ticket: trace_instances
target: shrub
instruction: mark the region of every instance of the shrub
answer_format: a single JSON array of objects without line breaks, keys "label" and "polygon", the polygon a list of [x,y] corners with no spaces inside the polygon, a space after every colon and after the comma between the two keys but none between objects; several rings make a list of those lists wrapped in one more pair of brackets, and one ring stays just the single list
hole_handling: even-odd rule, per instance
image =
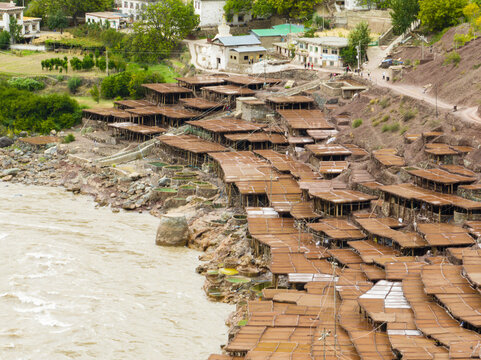
[{"label": "shrub", "polygon": [[100,100],[100,94],[99,89],[97,85],[94,85],[92,89],[91,88],[90,93],[94,101],[96,101],[98,104]]},{"label": "shrub", "polygon": [[46,70],[51,71],[55,69],[56,70],[62,72],[64,69],[66,73],[67,71],[68,73],[68,61],[67,57],[63,57],[65,58],[54,58],[46,59],[41,61],[42,70]]},{"label": "shrub", "polygon": [[409,127],[407,126],[404,127],[400,130],[400,134],[403,135],[408,131]]},{"label": "shrub", "polygon": [[63,138],[63,143],[66,143],[67,144],[72,142],[75,141],[75,137],[74,135],[70,133],[71,134],[69,134]]},{"label": "shrub", "polygon": [[456,66],[460,63],[461,59],[460,55],[456,51],[452,51],[445,55],[445,58],[443,64],[444,65],[454,64]]},{"label": "shrub", "polygon": [[379,104],[383,109],[389,106],[390,102],[389,98],[386,97],[386,98],[381,99],[379,102]]},{"label": "shrub", "polygon": [[77,71],[82,70],[82,60],[76,57],[74,57],[70,60],[70,64],[73,70]]},{"label": "shrub", "polygon": [[14,78],[8,80],[8,85],[12,86],[20,90],[24,90],[33,91],[41,90],[45,88],[45,84],[36,80],[29,78],[18,77],[14,77]]},{"label": "shrub", "polygon": [[89,55],[84,56],[84,58],[82,61],[82,69],[87,70],[89,70],[93,68],[95,64],[94,60],[93,59],[92,55],[88,54]]},{"label": "shrub", "polygon": [[35,132],[45,134],[49,133],[53,129],[59,131],[65,128],[70,128],[80,122],[81,118],[81,110],[79,104],[67,95],[52,94],[48,95],[41,95],[24,90],[20,90],[5,83],[0,85],[0,97],[2,100],[2,106],[0,106],[0,126],[16,132],[21,131]]},{"label": "shrub", "polygon": [[388,121],[390,118],[390,116],[388,115],[384,115],[381,120],[382,123],[383,121],[383,123]]},{"label": "shrub", "polygon": [[395,132],[399,131],[400,127],[400,124],[397,122],[396,122],[392,124],[384,124],[381,129],[382,131],[383,132],[388,132],[386,131]]},{"label": "shrub", "polygon": [[73,77],[68,80],[68,84],[67,84],[69,89],[72,94],[75,94],[82,83],[82,79],[78,77]]},{"label": "shrub", "polygon": [[352,127],[355,128],[356,128],[362,125],[363,121],[363,120],[359,118],[360,119],[355,119],[352,123]]},{"label": "shrub", "polygon": [[145,90],[142,86],[142,84],[151,83],[160,83],[165,82],[163,76],[159,73],[147,71],[137,72],[126,72],[128,71],[105,77],[101,84],[101,93],[102,97],[109,99],[120,97],[124,98],[129,96],[138,99],[145,96]]},{"label": "shrub", "polygon": [[416,111],[414,110],[409,109],[401,111],[402,116],[402,120],[405,122],[410,120],[414,118],[416,115]]},{"label": "shrub", "polygon": [[10,43],[10,33],[4,30],[0,32],[0,49],[6,49],[9,47]]}]

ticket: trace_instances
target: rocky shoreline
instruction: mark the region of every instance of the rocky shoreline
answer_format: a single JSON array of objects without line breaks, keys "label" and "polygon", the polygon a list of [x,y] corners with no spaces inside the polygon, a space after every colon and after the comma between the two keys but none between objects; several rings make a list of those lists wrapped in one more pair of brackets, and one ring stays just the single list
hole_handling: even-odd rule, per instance
[{"label": "rocky shoreline", "polygon": [[[243,319],[247,300],[256,298],[262,289],[270,284],[271,276],[268,270],[268,259],[264,257],[257,258],[253,255],[247,235],[246,219],[242,208],[227,208],[227,198],[221,181],[207,170],[184,168],[176,164],[170,165],[162,163],[167,169],[160,171],[158,164],[151,164],[163,159],[163,154],[159,151],[155,151],[147,158],[140,161],[137,165],[148,169],[143,173],[134,172],[128,175],[122,174],[113,167],[100,168],[91,163],[81,163],[75,161],[76,143],[52,145],[45,147],[35,147],[17,141],[14,145],[0,150],[0,182],[40,186],[61,187],[70,192],[91,196],[96,203],[96,207],[109,206],[113,212],[125,211],[146,212],[161,219],[163,215],[180,214],[186,219],[189,231],[187,246],[202,252],[198,258],[204,262],[195,270],[206,277],[203,288],[209,299],[237,305],[237,309],[226,321],[232,336],[239,328],[239,324]],[[98,142],[82,138],[82,147],[97,146]],[[182,181],[178,179],[182,171],[190,180]],[[106,144],[104,148],[116,149],[116,147]]]}]

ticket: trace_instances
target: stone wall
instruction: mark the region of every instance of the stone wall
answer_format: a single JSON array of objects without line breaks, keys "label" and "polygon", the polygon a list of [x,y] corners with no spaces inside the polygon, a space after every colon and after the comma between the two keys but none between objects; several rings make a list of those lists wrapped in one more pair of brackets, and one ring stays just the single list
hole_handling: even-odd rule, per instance
[{"label": "stone wall", "polygon": [[[272,26],[271,20],[263,20],[255,19],[257,20],[252,20],[248,23],[244,25],[237,25],[239,26],[231,25],[230,28],[230,33],[235,36],[238,35],[242,35],[249,34],[252,29],[256,29],[269,28]],[[197,37],[202,37],[213,38],[218,32],[218,27],[206,27],[195,31],[194,34]]]}]

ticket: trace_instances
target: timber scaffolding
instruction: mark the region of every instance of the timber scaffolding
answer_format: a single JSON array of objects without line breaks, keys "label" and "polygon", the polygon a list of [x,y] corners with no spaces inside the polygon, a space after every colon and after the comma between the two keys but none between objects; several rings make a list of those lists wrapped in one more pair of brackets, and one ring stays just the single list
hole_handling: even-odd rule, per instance
[{"label": "timber scaffolding", "polygon": [[275,133],[268,133],[264,128],[262,132],[248,133],[244,133],[226,134],[225,137],[227,145],[231,147],[235,150],[244,151],[248,150],[250,151],[255,150],[272,149],[280,151],[288,145],[288,142],[284,135]]},{"label": "timber scaffolding", "polygon": [[222,144],[226,144],[225,134],[243,133],[254,133],[261,130],[268,125],[262,124],[258,124],[247,121],[234,118],[222,118],[220,119],[207,119],[187,122],[193,129],[190,130],[196,134],[196,135],[207,138]]},{"label": "timber scaffolding", "polygon": [[248,88],[231,85],[220,85],[218,86],[212,86],[202,87],[202,97],[209,101],[216,102],[220,102],[230,107],[235,107],[237,97],[249,97],[255,95],[255,91]]},{"label": "timber scaffolding", "polygon": [[276,111],[290,109],[290,110],[311,109],[314,105],[315,101],[312,97],[300,95],[296,95],[292,96],[271,96],[266,99],[266,104]]},{"label": "timber scaffolding", "polygon": [[194,94],[197,94],[200,89],[205,86],[211,86],[222,85],[226,83],[222,77],[216,76],[193,76],[191,77],[180,77],[176,79],[179,85],[185,88],[192,90]]},{"label": "timber scaffolding", "polygon": [[125,122],[131,120],[131,114],[126,111],[113,108],[96,108],[92,109],[82,109],[82,117],[87,120],[100,121],[109,123],[110,122]]},{"label": "timber scaffolding", "polygon": [[306,136],[308,135],[307,131],[312,130],[328,130],[332,131],[335,130],[334,126],[327,121],[324,113],[320,110],[277,110],[277,112],[280,116],[281,120],[288,129],[290,134],[293,136]]},{"label": "timber scaffolding", "polygon": [[416,168],[406,170],[414,179],[414,183],[418,186],[436,191],[450,194],[454,194],[456,192],[459,185],[465,185],[470,184],[476,181],[476,177],[469,177],[452,173],[439,169],[421,169]]},{"label": "timber scaffolding", "polygon": [[259,90],[266,86],[270,86],[282,83],[282,79],[268,78],[260,77],[240,76],[236,76],[232,75],[232,76],[223,77],[227,84],[238,86],[249,89],[254,90]]},{"label": "timber scaffolding", "polygon": [[192,135],[164,135],[157,138],[160,148],[172,157],[175,157],[189,165],[199,167],[206,163],[210,163],[210,159],[209,154],[214,154],[228,151],[228,149],[218,144],[207,141]]},{"label": "timber scaffolding", "polygon": [[122,123],[112,123],[107,125],[113,130],[113,135],[117,137],[125,139],[131,141],[140,141],[142,142],[150,139],[156,135],[164,133],[168,130],[155,126],[150,126],[140,125],[135,123],[129,122],[124,122]]},{"label": "timber scaffolding", "polygon": [[123,110],[137,108],[154,106],[154,104],[148,101],[144,100],[116,100],[118,101],[114,101],[114,107],[120,110]]},{"label": "timber scaffolding", "polygon": [[155,83],[153,84],[143,84],[142,87],[144,87],[146,92],[146,100],[156,105],[174,104],[178,103],[180,99],[185,98],[193,97],[193,93],[192,90],[182,87],[177,84],[163,83]]},{"label": "timber scaffolding", "polygon": [[382,186],[378,188],[382,195],[383,204],[387,206],[384,210],[389,214],[407,221],[415,219],[416,214],[422,215],[433,221],[442,222],[448,221],[455,216],[464,218],[466,220],[476,220],[481,219],[481,202],[472,201],[452,194],[445,194],[419,187],[411,184],[405,183],[406,184]]}]

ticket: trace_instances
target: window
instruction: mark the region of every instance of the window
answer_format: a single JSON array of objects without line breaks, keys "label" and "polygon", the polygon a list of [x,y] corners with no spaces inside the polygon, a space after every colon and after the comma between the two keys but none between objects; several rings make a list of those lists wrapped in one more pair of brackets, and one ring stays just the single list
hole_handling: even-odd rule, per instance
[{"label": "window", "polygon": [[243,22],[244,20],[244,15],[238,15],[238,22]]},{"label": "window", "polygon": [[334,61],[330,61],[330,66],[334,66]]},{"label": "window", "polygon": [[302,43],[299,44],[300,49],[304,49],[304,44]]},{"label": "window", "polygon": [[309,51],[312,51],[312,46],[309,46]]},{"label": "window", "polygon": [[323,54],[328,54],[328,49],[324,48],[323,49]]},{"label": "window", "polygon": [[318,52],[318,47],[315,47],[315,52]]},{"label": "window", "polygon": [[331,52],[332,54],[336,54],[337,55],[338,54],[338,50],[336,49],[332,49]]},{"label": "window", "polygon": [[244,60],[248,60],[248,56],[244,56]]},{"label": "window", "polygon": [[260,53],[259,58],[262,58],[263,56],[263,54],[261,54]]}]

